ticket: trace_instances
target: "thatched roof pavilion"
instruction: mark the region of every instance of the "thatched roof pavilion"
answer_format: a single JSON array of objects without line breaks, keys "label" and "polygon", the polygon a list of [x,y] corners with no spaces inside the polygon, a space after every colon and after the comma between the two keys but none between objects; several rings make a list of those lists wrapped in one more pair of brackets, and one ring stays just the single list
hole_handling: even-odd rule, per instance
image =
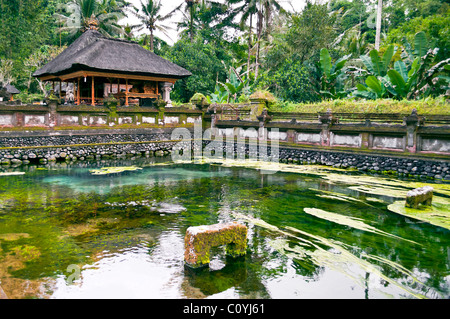
[{"label": "thatched roof pavilion", "polygon": [[113,94],[116,98],[123,99],[125,105],[129,105],[129,99],[155,99],[161,96],[165,101],[170,102],[170,91],[173,84],[178,80],[192,75],[189,71],[143,48],[137,43],[120,39],[115,39],[106,37],[93,28],[84,33],[56,58],[34,73],[33,76],[45,81],[73,83],[74,90],[73,94],[76,104],[87,103],[94,105],[101,102],[108,94]]},{"label": "thatched roof pavilion", "polygon": [[3,87],[0,86],[0,95],[3,99],[5,97],[11,101],[15,100],[14,99],[14,95],[19,94],[20,92],[16,87],[10,84],[8,84]]}]

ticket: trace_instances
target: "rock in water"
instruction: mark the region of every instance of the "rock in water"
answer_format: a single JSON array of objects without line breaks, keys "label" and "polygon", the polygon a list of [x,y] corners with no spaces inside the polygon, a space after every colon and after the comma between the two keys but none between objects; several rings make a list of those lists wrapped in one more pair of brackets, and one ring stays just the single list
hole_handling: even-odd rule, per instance
[{"label": "rock in water", "polygon": [[420,204],[425,204],[423,205],[431,206],[433,194],[433,187],[429,186],[425,186],[425,187],[418,188],[410,191],[406,194],[406,201],[405,206],[410,208],[414,208],[417,209]]}]

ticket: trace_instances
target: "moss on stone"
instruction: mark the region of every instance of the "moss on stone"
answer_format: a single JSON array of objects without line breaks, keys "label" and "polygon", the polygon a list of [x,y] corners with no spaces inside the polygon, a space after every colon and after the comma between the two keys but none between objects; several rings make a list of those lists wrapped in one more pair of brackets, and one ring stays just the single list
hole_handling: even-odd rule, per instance
[{"label": "moss on stone", "polygon": [[235,258],[246,254],[247,242],[247,227],[237,223],[229,223],[227,224],[220,224],[205,226],[191,227],[187,229],[185,240],[185,260],[187,265],[193,268],[205,266],[209,264],[210,260],[210,249],[217,246],[226,245],[226,254],[231,257]]}]

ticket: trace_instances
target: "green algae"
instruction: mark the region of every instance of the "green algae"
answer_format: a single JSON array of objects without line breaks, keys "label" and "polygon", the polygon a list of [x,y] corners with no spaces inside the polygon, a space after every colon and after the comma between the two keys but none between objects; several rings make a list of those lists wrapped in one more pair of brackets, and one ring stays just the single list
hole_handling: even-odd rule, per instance
[{"label": "green algae", "polygon": [[0,234],[0,240],[7,241],[14,241],[23,238],[28,238],[31,236],[27,233],[7,233],[5,234]]},{"label": "green algae", "polygon": [[377,234],[394,238],[408,241],[412,243],[417,244],[416,242],[393,235],[378,229],[372,226],[365,223],[362,219],[329,212],[320,209],[312,208],[304,208],[304,212],[319,218],[325,219],[332,222],[350,227],[364,231],[371,232]]},{"label": "green algae", "polygon": [[450,200],[442,198],[437,200],[434,196],[433,201],[434,201],[431,206],[420,206],[417,209],[405,207],[405,201],[397,201],[392,204],[388,205],[387,208],[389,211],[421,221],[429,223],[443,228],[450,229]]},{"label": "green algae", "polygon": [[[285,255],[294,260],[302,260],[308,263],[312,263],[318,267],[327,267],[339,271],[353,280],[362,287],[365,285],[364,280],[357,274],[352,274],[349,270],[350,263],[357,265],[366,272],[373,274],[406,292],[416,298],[422,299],[426,298],[423,294],[417,293],[412,290],[398,281],[387,276],[383,273],[380,267],[367,261],[366,259],[373,259],[391,268],[412,279],[415,283],[419,283],[422,287],[428,287],[420,281],[414,274],[395,262],[368,254],[362,254],[361,258],[355,255],[346,249],[346,245],[337,241],[330,240],[292,227],[287,227],[283,230],[260,219],[247,216],[237,213],[233,213],[236,218],[249,221],[253,224],[281,234],[291,239],[300,239],[301,243],[293,245],[287,239],[281,238],[271,241],[270,245],[280,253]],[[300,234],[310,239],[303,238],[293,234]]]},{"label": "green algae", "polygon": [[334,199],[349,202],[357,202],[362,204],[365,205],[373,207],[372,205],[365,202],[365,201],[348,196],[344,195],[340,193],[329,191],[318,189],[314,189],[310,188],[310,190],[317,191],[325,194],[327,195],[318,195],[319,197],[326,198]]},{"label": "green algae", "polygon": [[129,167],[102,167],[104,168],[90,170],[90,173],[93,175],[106,175],[123,173],[124,172],[137,171],[142,169],[141,167],[131,166]]},{"label": "green algae", "polygon": [[[13,265],[12,258],[25,259],[22,268],[5,269],[6,278],[36,279],[57,274],[65,274],[69,264],[88,265],[101,258],[104,251],[120,254],[123,249],[144,244],[149,250],[149,257],[158,252],[160,243],[165,241],[163,234],[173,233],[183,237],[188,226],[214,224],[223,220],[240,219],[249,224],[248,254],[238,261],[226,263],[226,267],[217,272],[211,271],[181,278],[175,277],[174,282],[188,281],[207,295],[218,293],[232,288],[242,296],[262,295],[270,298],[274,290],[263,283],[286,276],[310,276],[313,271],[316,280],[320,280],[320,268],[332,269],[349,277],[362,287],[366,285],[364,273],[370,273],[371,285],[379,291],[377,297],[391,292],[393,297],[431,297],[425,290],[438,291],[437,298],[446,298],[450,294],[444,279],[448,265],[446,252],[442,250],[448,243],[445,230],[427,223],[411,223],[402,216],[387,210],[387,203],[398,198],[389,194],[380,195],[354,190],[351,186],[364,186],[382,188],[385,184],[393,189],[404,192],[415,187],[417,183],[346,174],[324,168],[304,169],[302,173],[287,164],[286,170],[293,170],[295,174],[285,171],[272,174],[260,174],[264,167],[247,170],[235,165],[184,164],[148,165],[138,174],[113,174],[106,178],[92,177],[87,168],[32,172],[22,176],[6,176],[0,180],[1,203],[0,209],[0,260],[7,265]],[[151,213],[152,203],[174,203],[185,208],[176,215]],[[445,199],[446,187],[436,184],[436,206]],[[107,192],[79,189],[82,182],[108,188]],[[172,267],[180,257],[172,256],[169,250],[162,255],[154,255],[157,260],[176,260],[167,267]],[[418,277],[418,273],[430,274],[429,283]],[[382,281],[402,292],[394,292],[384,288]],[[59,179],[65,183],[51,183],[49,178]],[[296,272],[286,275],[291,267],[290,259]],[[129,167],[129,163],[117,163],[121,167]],[[242,273],[239,280],[231,279]],[[289,289],[278,285],[278,290]],[[276,266],[267,268],[272,261]],[[306,213],[305,208],[314,209]],[[121,184],[126,179],[128,184]]]},{"label": "green algae", "polygon": [[[382,272],[382,268],[365,260],[366,259],[375,258],[385,266],[389,266],[404,275],[410,278],[415,282],[425,287],[427,286],[420,281],[413,273],[407,270],[399,264],[383,258],[376,258],[369,254],[364,254],[359,257],[352,253],[341,243],[329,240],[319,236],[315,236],[297,229],[291,228],[287,229],[313,238],[319,243],[330,248],[327,249],[321,248],[318,244],[314,244],[315,250],[304,250],[301,246],[297,246],[295,250],[285,247],[286,251],[296,253],[296,255],[290,257],[299,258],[305,256],[309,257],[309,260],[318,266],[323,267],[325,266],[340,272],[344,274],[352,279],[361,286],[365,285],[363,279],[357,274],[348,271],[350,264],[358,265],[365,273],[373,274],[378,277],[408,293],[412,296],[421,299],[427,298],[423,294],[417,293],[413,291],[408,287],[404,285],[400,282],[386,275]],[[300,255],[297,254],[300,250]]]},{"label": "green algae", "polygon": [[24,172],[0,172],[0,176],[14,176],[23,175],[26,173]]}]

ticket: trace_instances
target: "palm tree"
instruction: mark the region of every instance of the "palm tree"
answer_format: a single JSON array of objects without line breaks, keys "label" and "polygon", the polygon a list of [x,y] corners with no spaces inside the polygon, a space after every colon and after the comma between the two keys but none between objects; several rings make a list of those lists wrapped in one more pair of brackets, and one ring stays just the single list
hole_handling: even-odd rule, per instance
[{"label": "palm tree", "polygon": [[147,0],[147,2],[145,5],[141,0],[141,9],[142,13],[136,8],[134,14],[141,22],[136,27],[141,28],[137,30],[140,30],[145,27],[149,30],[150,34],[150,50],[154,52],[154,32],[157,30],[169,37],[168,32],[169,27],[160,24],[158,23],[163,22],[172,17],[173,11],[166,15],[161,15],[160,12],[162,6],[161,1],[156,0],[156,1],[151,0]]},{"label": "palm tree", "polygon": [[[232,15],[242,14],[240,21],[240,28],[244,31],[247,20],[249,24],[248,27],[248,48],[247,67],[247,71],[249,75],[251,68],[251,52],[253,47],[252,40],[253,21],[253,17],[257,12],[257,0],[244,0],[244,3],[236,8],[233,12]],[[231,5],[236,4],[242,2],[242,0],[228,0],[228,4]]]},{"label": "palm tree", "polygon": [[[200,0],[186,0],[183,2],[173,10],[170,14],[172,14],[178,11],[182,13],[186,22],[183,22],[179,23],[179,27],[182,26],[187,26],[188,32],[192,43],[194,36],[195,33],[194,28],[194,21],[196,13],[197,6],[200,2]],[[184,10],[182,9],[183,7],[184,5]],[[204,0],[201,1],[204,2]]]},{"label": "palm tree", "polygon": [[257,25],[256,59],[255,66],[255,79],[258,78],[259,64],[260,57],[261,39],[268,36],[272,27],[273,17],[276,12],[286,13],[277,0],[257,0],[259,7],[257,13],[258,18]]},{"label": "palm tree", "polygon": [[[203,30],[207,28],[213,28],[217,30],[221,29],[223,21],[219,18],[220,15],[224,15],[227,10],[220,2],[208,0],[185,0],[171,12],[180,11],[183,15],[183,20],[178,25],[178,29],[185,28],[186,31],[192,43],[197,29]],[[213,27],[212,25],[213,21],[217,23]]]},{"label": "palm tree", "polygon": [[69,37],[73,38],[80,33],[94,27],[104,35],[115,36],[123,33],[123,29],[118,25],[118,21],[126,16],[124,12],[125,8],[130,5],[127,1],[121,0],[70,0],[67,4],[59,6],[59,11],[62,13],[56,13],[54,18],[63,23],[59,30],[69,32]]},{"label": "palm tree", "polygon": [[235,9],[235,12],[242,13],[241,22],[241,30],[248,20],[249,21],[248,50],[248,57],[247,66],[250,71],[250,62],[252,46],[252,39],[253,17],[255,14],[257,18],[256,29],[256,51],[255,74],[255,80],[258,76],[261,42],[262,38],[267,38],[270,33],[272,27],[274,15],[278,12],[285,14],[286,12],[282,7],[279,0],[228,0],[229,5],[243,3]]}]

